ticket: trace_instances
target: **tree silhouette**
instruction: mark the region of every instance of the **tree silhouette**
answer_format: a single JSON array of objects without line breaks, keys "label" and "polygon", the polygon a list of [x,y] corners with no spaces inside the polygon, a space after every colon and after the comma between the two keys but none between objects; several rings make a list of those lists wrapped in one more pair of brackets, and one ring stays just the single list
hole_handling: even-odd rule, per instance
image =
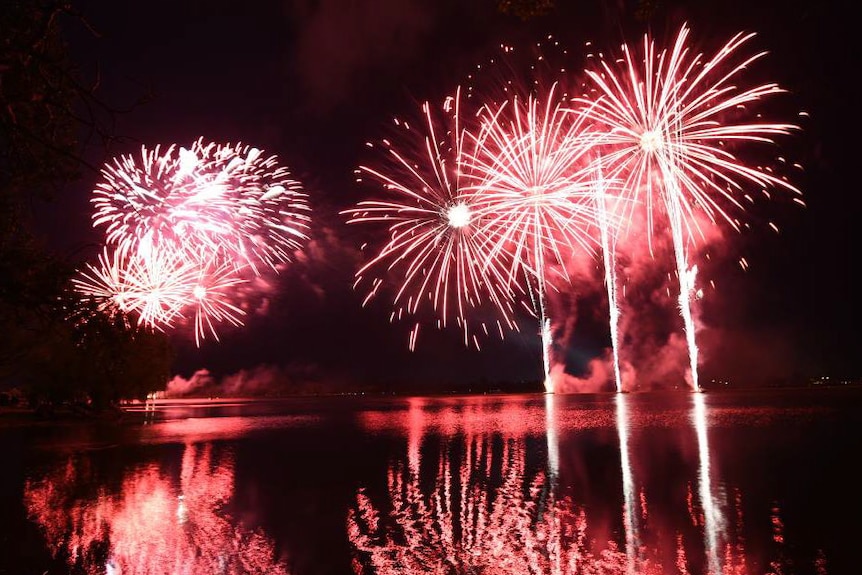
[{"label": "tree silhouette", "polygon": [[118,318],[109,318],[81,307],[69,295],[69,281],[78,263],[53,252],[35,230],[37,220],[47,204],[84,173],[99,172],[86,159],[87,148],[96,144],[105,152],[116,138],[113,127],[118,110],[103,102],[98,93],[98,79],[87,83],[72,61],[63,34],[63,25],[82,26],[92,31],[86,20],[66,3],[54,0],[9,0],[0,9],[0,135],[0,331],[0,387],[20,386],[39,401],[52,402],[81,396],[100,405],[126,395],[140,395],[144,386],[161,387],[167,379],[171,354],[166,338],[158,334],[146,333]]}]

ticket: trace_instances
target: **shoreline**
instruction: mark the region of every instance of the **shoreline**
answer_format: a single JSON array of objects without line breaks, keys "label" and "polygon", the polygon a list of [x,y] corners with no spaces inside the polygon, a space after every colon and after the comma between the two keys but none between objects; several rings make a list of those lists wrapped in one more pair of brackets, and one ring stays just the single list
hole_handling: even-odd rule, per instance
[{"label": "shoreline", "polygon": [[[0,425],[76,422],[98,422],[117,423],[130,420],[143,411],[147,403],[143,400],[127,400],[116,405],[97,411],[81,406],[58,406],[48,410],[17,405],[0,405]],[[191,397],[150,400],[155,406],[193,404],[250,403],[272,401],[343,399],[390,399],[416,397],[436,398],[473,397],[493,397],[511,395],[544,395],[540,392],[511,392],[459,393],[445,392],[428,394],[404,393],[354,393],[347,392],[328,394],[304,394],[258,397]],[[714,396],[737,393],[751,393],[755,394],[774,393],[779,395],[786,392],[834,392],[862,390],[862,385],[821,384],[779,387],[723,388],[705,389],[701,393]],[[676,394],[686,392],[679,390],[626,391],[626,395],[644,395],[669,393]],[[562,396],[615,395],[617,391],[588,393],[556,394]]]},{"label": "shoreline", "polygon": [[37,408],[14,406],[0,406],[0,425],[19,423],[56,423],[77,421],[84,422],[105,422],[120,421],[126,416],[125,411],[118,407],[106,409],[102,411],[95,411],[65,406],[55,408],[48,413]]}]

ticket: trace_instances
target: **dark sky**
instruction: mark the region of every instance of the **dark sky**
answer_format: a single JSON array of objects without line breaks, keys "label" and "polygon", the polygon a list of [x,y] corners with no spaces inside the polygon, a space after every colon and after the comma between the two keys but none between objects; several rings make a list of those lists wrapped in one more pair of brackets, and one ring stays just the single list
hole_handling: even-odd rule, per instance
[{"label": "dark sky", "polygon": [[[348,0],[227,2],[155,0],[143,3],[80,1],[76,5],[101,37],[93,37],[81,26],[69,23],[73,55],[86,75],[100,69],[102,99],[121,109],[148,92],[153,99],[117,117],[118,141],[110,154],[136,153],[142,144],[189,144],[197,138],[253,144],[277,155],[303,183],[313,210],[312,240],[300,261],[283,273],[266,313],[250,317],[243,328],[222,331],[220,343],[208,339],[200,349],[180,334],[173,335],[178,351],[177,374],[187,377],[203,367],[220,376],[267,366],[286,371],[315,370],[329,377],[444,382],[540,379],[541,361],[535,322],[523,321],[524,331],[501,342],[489,341],[482,351],[464,348],[458,331],[424,330],[416,353],[407,352],[408,324],[388,323],[389,308],[383,302],[363,309],[351,286],[359,244],[370,239],[362,229],[348,229],[338,211],[371,194],[354,183],[353,169],[368,158],[364,142],[384,137],[393,116],[414,111],[416,101],[448,93],[503,40],[515,43],[553,33],[576,48],[586,41],[612,49],[624,41],[637,45],[646,28],[628,2],[563,2],[550,15],[525,22],[499,12],[491,1],[419,0]],[[704,347],[702,375],[754,383],[792,375],[859,375],[862,340],[856,327],[860,308],[854,281],[859,264],[852,228],[860,214],[860,192],[855,173],[859,153],[859,51],[851,31],[857,21],[845,9],[818,2],[799,3],[770,0],[759,2],[661,2],[649,24],[659,39],[673,34],[682,22],[690,23],[693,37],[715,46],[740,30],[759,33],[751,47],[770,51],[755,72],[789,90],[781,101],[810,114],[800,134],[782,141],[783,154],[806,167],[793,181],[804,191],[806,209],[779,201],[765,213],[751,213],[753,230],[727,236],[706,274],[717,282],[717,289],[704,301],[700,339]],[[608,346],[601,299],[594,291],[574,304],[559,305],[554,313],[569,335],[560,350],[571,375],[589,380],[590,360]],[[44,218],[55,239],[69,251],[99,249],[100,232],[90,228],[89,194],[99,175],[87,173]],[[780,235],[765,227],[766,218],[780,225]],[[744,257],[750,265],[744,272],[736,262]],[[648,314],[632,324],[651,322]],[[664,378],[681,380],[681,372]]]}]

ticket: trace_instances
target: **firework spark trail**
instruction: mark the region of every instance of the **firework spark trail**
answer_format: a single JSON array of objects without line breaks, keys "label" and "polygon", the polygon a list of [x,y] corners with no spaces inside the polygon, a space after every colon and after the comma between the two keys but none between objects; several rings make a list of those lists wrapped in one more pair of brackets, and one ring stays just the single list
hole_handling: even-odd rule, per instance
[{"label": "firework spark trail", "polygon": [[98,265],[86,264],[85,268],[72,281],[73,286],[82,297],[95,302],[99,310],[109,312],[115,308],[124,314],[137,314],[138,324],[161,330],[172,325],[181,315],[181,310],[187,303],[191,292],[189,287],[196,277],[197,267],[176,252],[160,251],[148,258],[137,253],[127,254],[105,248],[100,256]]},{"label": "firework spark trail", "polygon": [[260,149],[241,144],[205,144],[199,139],[191,149],[205,169],[195,176],[201,181],[200,189],[206,189],[212,179],[216,184],[216,189],[226,188],[229,192],[229,220],[235,229],[228,250],[243,257],[244,261],[257,273],[259,262],[275,270],[279,264],[289,262],[292,254],[308,239],[307,232],[310,220],[307,198],[299,182],[291,178],[287,168],[278,164],[276,156],[265,156]]},{"label": "firework spark trail", "polygon": [[87,265],[72,286],[86,298],[99,300],[102,310],[112,302],[124,313],[135,312],[140,323],[161,331],[184,319],[193,323],[197,346],[208,332],[218,341],[217,322],[241,326],[246,293],[235,288],[248,282],[250,275],[261,277],[265,273],[278,273],[280,266],[291,261],[293,253],[308,239],[309,205],[300,183],[290,178],[290,171],[259,149],[243,144],[215,144],[199,139],[188,148],[175,146],[142,148],[139,159],[129,155],[116,158],[102,169],[103,178],[93,191],[93,226],[106,228],[106,240],[113,253],[105,251],[98,266]]},{"label": "firework spark trail", "polygon": [[[508,276],[507,253],[494,250],[487,215],[477,204],[476,195],[468,192],[464,187],[465,169],[462,161],[465,146],[473,140],[460,122],[460,90],[444,104],[445,122],[438,119],[439,113],[426,102],[423,106],[423,130],[412,130],[407,123],[400,123],[406,136],[397,146],[387,139],[383,141],[389,170],[362,165],[358,172],[372,177],[390,193],[392,199],[362,201],[342,213],[349,216],[348,223],[370,223],[387,225],[390,240],[356,272],[356,285],[373,276],[364,305],[374,297],[385,281],[381,274],[399,273],[399,285],[392,301],[394,308],[391,319],[401,319],[404,313],[416,317],[428,305],[437,317],[438,326],[444,328],[454,319],[462,331],[465,345],[480,346],[476,331],[471,329],[468,315],[486,304],[497,317],[494,330],[502,338],[506,330],[517,330],[512,303],[517,292]],[[410,336],[410,349],[415,348],[419,324],[418,320]],[[488,326],[483,323],[480,329],[488,336]]]},{"label": "firework spark trail", "polygon": [[[468,165],[481,179],[476,185],[476,192],[484,209],[490,216],[489,226],[497,235],[493,243],[492,255],[504,251],[510,254],[512,264],[508,274],[509,282],[523,273],[533,281],[528,287],[536,300],[542,337],[545,384],[546,391],[554,392],[550,374],[550,320],[547,316],[546,299],[549,266],[557,265],[564,270],[570,254],[580,250],[592,253],[594,240],[588,231],[596,219],[587,155],[594,137],[588,130],[583,116],[565,106],[555,84],[544,96],[529,95],[524,99],[515,97],[498,105],[487,105],[484,110],[481,130],[477,133],[475,151],[468,157]],[[557,272],[567,280],[567,273]]]},{"label": "firework spark trail", "polygon": [[613,217],[607,205],[606,191],[609,185],[603,177],[601,160],[595,165],[595,197],[597,222],[599,228],[604,270],[609,312],[609,323],[613,360],[613,369],[616,392],[622,392],[622,381],[620,368],[619,343],[619,320],[620,314],[617,291],[616,260],[615,256],[616,244],[612,239],[611,226]]},{"label": "firework spark trail", "polygon": [[[691,301],[694,290],[697,268],[696,266],[689,267],[686,246],[684,242],[682,216],[677,193],[671,193],[666,199],[674,250],[675,260],[679,283],[678,306],[683,322],[689,356],[689,368],[691,375],[691,385],[694,390],[700,391],[698,376],[698,348],[696,342],[696,328],[692,312]],[[672,191],[677,185],[676,180],[672,178],[667,181]]]},{"label": "firework spark trail", "polygon": [[738,210],[744,209],[737,195],[748,185],[782,188],[798,196],[801,192],[785,180],[769,173],[767,168],[749,166],[725,148],[725,144],[772,143],[774,136],[788,134],[798,128],[792,124],[740,121],[734,120],[746,112],[746,106],[783,91],[774,82],[740,90],[734,83],[742,71],[766,54],[761,52],[732,65],[732,59],[753,34],[737,34],[706,62],[687,45],[689,29],[683,25],[671,50],[656,52],[654,41],[645,34],[642,54],[635,57],[625,44],[619,66],[602,60],[599,70],[586,70],[597,94],[596,100],[580,99],[587,117],[605,128],[603,157],[609,178],[621,179],[623,191],[633,202],[645,206],[648,230],[654,230],[654,212],[661,207],[666,213],[672,230],[677,272],[680,279],[680,310],[684,319],[692,372],[692,385],[697,391],[697,355],[690,297],[693,291],[693,271],[688,268],[685,238],[705,237],[695,216],[696,210],[705,213],[710,221],[724,220],[738,231],[740,225],[721,204],[726,203]]},{"label": "firework spark trail", "polygon": [[190,150],[172,145],[163,150],[159,145],[150,150],[142,146],[140,162],[130,155],[115,159],[102,170],[103,178],[94,189],[91,201],[94,207],[93,227],[105,226],[106,242],[110,245],[116,245],[121,252],[129,253],[142,249],[155,249],[167,242],[192,253],[217,251],[224,243],[224,238],[235,236],[230,213],[231,207],[225,183],[219,172],[211,173],[208,179],[197,174],[203,166],[194,148]]},{"label": "firework spark trail", "polygon": [[118,312],[123,315],[132,310],[133,306],[126,303],[127,290],[124,267],[115,262],[119,257],[116,251],[110,252],[106,247],[98,257],[98,265],[87,263],[71,281],[76,292],[81,295],[81,300],[93,302],[98,312],[113,316]]},{"label": "firework spark trail", "polygon": [[231,302],[232,289],[248,280],[235,274],[234,265],[226,262],[201,266],[185,258],[182,253],[161,249],[144,256],[141,252],[122,254],[119,250],[109,251],[106,247],[100,255],[98,265],[87,264],[71,282],[82,299],[95,302],[98,312],[113,315],[117,312],[125,316],[136,314],[139,324],[162,331],[185,319],[189,311],[193,310],[196,342],[199,346],[207,330],[218,340],[215,323],[227,322],[238,327],[245,312]]},{"label": "firework spark trail", "polygon": [[236,327],[240,327],[243,323],[241,317],[247,315],[245,311],[232,302],[234,296],[233,292],[236,287],[247,282],[245,278],[237,274],[234,263],[221,261],[199,267],[197,280],[191,292],[190,304],[194,310],[195,340],[198,347],[207,330],[217,342],[219,338],[214,324],[227,322]]}]

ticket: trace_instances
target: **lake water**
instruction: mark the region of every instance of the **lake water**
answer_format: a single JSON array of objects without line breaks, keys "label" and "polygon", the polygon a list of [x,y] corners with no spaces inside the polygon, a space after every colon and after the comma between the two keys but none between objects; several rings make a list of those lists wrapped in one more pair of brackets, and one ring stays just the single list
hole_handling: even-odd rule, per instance
[{"label": "lake water", "polygon": [[0,475],[0,574],[289,574],[294,575],[430,573],[441,574],[609,574],[848,575],[862,573],[855,551],[862,548],[862,487],[856,463],[862,449],[862,391],[848,388],[799,391],[568,395],[529,395],[426,398],[343,397],[266,401],[164,402],[130,413],[122,423],[0,423],[0,445],[6,462]]}]

